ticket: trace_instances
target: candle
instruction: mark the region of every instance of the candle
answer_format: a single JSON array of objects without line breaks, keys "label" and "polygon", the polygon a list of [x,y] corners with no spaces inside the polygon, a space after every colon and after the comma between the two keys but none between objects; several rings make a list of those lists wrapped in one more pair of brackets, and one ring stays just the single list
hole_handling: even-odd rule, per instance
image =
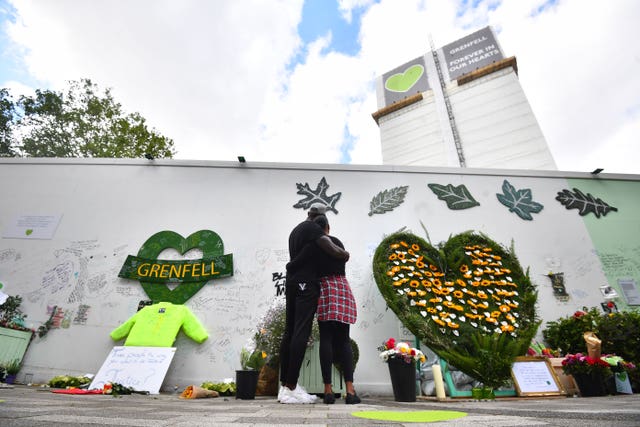
[{"label": "candle", "polygon": [[437,362],[436,364],[432,365],[432,370],[435,386],[437,400],[442,400],[446,399],[446,397],[441,367]]}]

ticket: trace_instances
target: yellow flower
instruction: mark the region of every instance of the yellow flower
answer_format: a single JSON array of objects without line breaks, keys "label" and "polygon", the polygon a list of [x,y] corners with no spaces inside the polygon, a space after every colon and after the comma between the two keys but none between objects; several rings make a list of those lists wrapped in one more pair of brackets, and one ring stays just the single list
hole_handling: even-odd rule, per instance
[{"label": "yellow flower", "polygon": [[419,245],[416,244],[412,244],[411,247],[414,251],[416,251],[420,250],[420,249]]}]

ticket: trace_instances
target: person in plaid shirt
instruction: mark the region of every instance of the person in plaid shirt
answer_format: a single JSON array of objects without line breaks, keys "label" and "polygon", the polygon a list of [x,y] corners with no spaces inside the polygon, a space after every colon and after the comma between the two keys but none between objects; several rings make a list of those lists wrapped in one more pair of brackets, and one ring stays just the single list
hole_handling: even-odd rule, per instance
[{"label": "person in plaid shirt", "polygon": [[[355,391],[353,384],[353,355],[349,333],[350,325],[355,323],[357,319],[357,310],[356,303],[346,276],[345,269],[346,261],[331,257],[314,244],[308,244],[298,256],[288,264],[286,268],[291,268],[303,260],[313,256],[321,282],[320,293],[317,310],[317,317],[320,334],[320,362],[324,385],[324,403],[329,404],[335,403],[335,396],[332,390],[331,375],[331,368],[334,361],[340,364],[345,381],[346,389],[345,404],[356,404],[361,402]],[[325,215],[319,215],[313,219],[329,236],[330,230],[328,220]],[[334,236],[330,237],[334,244],[344,249],[342,242]]]}]

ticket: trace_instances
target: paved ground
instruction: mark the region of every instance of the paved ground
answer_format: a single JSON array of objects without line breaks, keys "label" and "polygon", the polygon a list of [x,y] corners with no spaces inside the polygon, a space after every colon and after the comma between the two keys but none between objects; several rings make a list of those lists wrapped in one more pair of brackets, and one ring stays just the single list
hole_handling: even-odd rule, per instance
[{"label": "paved ground", "polygon": [[[259,397],[254,400],[238,400],[226,397],[188,400],[179,399],[176,395],[165,394],[145,396],[133,395],[118,397],[95,395],[78,396],[55,394],[45,389],[17,385],[10,389],[0,389],[0,427],[48,426],[182,426],[187,427],[210,426],[348,426],[352,425],[403,426],[503,427],[512,426],[605,426],[634,427],[640,426],[640,394],[602,397],[542,399],[538,398],[500,399],[493,401],[449,400],[441,402],[421,399],[414,403],[399,403],[388,397],[363,396],[363,403],[359,405],[345,405],[342,400],[333,405],[284,405],[269,397]],[[377,421],[353,417],[352,412],[373,410],[403,411],[455,410],[469,413],[466,417],[445,422],[424,424]]]}]

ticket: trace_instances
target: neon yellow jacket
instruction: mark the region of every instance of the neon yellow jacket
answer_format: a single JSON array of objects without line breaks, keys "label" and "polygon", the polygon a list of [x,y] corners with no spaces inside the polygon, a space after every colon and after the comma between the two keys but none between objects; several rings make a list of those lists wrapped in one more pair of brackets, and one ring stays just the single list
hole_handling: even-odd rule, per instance
[{"label": "neon yellow jacket", "polygon": [[203,326],[192,312],[185,305],[177,305],[167,302],[161,302],[143,308],[121,325],[111,332],[110,336],[114,340],[119,340],[129,335],[124,345],[129,346],[172,347],[178,333],[181,327],[187,336],[200,344],[207,339],[208,335]]}]

